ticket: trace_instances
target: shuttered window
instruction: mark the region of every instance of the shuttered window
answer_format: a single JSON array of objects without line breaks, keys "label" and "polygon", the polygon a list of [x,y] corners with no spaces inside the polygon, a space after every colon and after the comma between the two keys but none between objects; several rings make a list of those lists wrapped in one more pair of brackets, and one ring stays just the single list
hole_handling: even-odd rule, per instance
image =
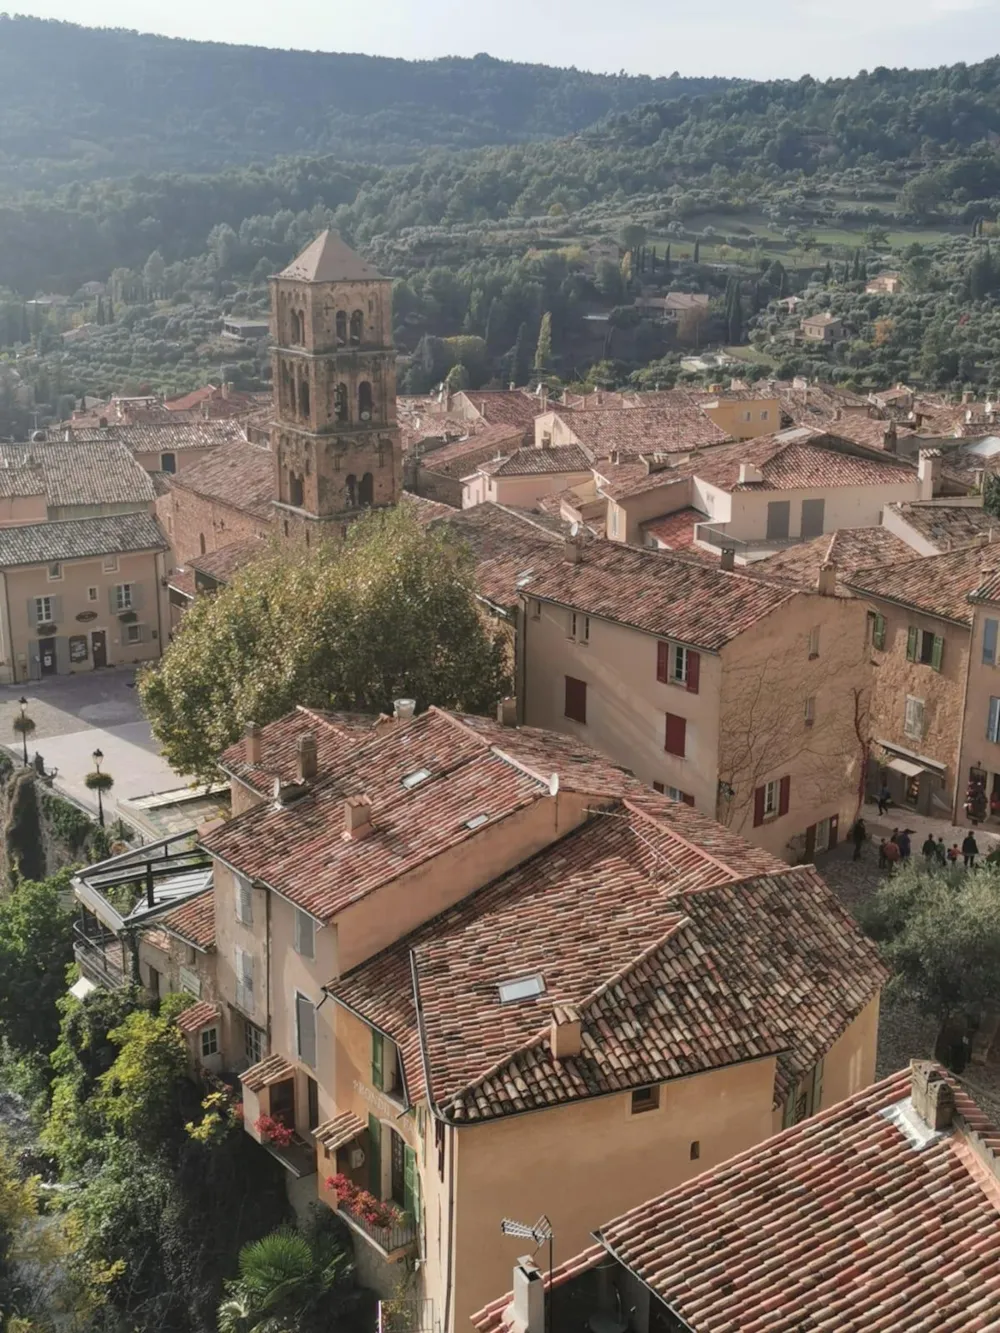
[{"label": "shuttered window", "polygon": [[982,660],[984,664],[996,665],[997,661],[998,633],[1000,626],[1000,621],[988,617],[984,622]]},{"label": "shuttered window", "polygon": [[990,700],[987,730],[987,739],[994,743],[1000,744],[1000,698],[991,696]]},{"label": "shuttered window", "polygon": [[311,1000],[296,991],[295,998],[296,1032],[296,1046],[299,1059],[309,1066],[315,1068],[316,1064],[316,1010]]},{"label": "shuttered window", "polygon": [[383,1076],[384,1054],[382,1033],[372,1030],[372,1086],[379,1090],[383,1090]]},{"label": "shuttered window", "polygon": [[924,733],[924,700],[911,696],[907,696],[905,701],[904,722],[904,732],[909,738],[917,740],[923,739]]},{"label": "shuttered window", "polygon": [[368,1156],[369,1180],[369,1190],[377,1198],[382,1198],[381,1141],[381,1122],[373,1115],[369,1113],[368,1124],[369,1135]]},{"label": "shuttered window", "polygon": [[248,1013],[252,1013],[254,1009],[254,962],[253,955],[237,946],[235,953],[236,973],[236,1002],[238,1007]]},{"label": "shuttered window", "polygon": [[315,923],[312,917],[299,909],[295,909],[295,949],[302,956],[312,960],[315,956]]},{"label": "shuttered window", "polygon": [[586,724],[587,718],[587,686],[585,682],[566,675],[565,680],[565,706],[564,711],[565,717],[582,724]]},{"label": "shuttered window", "polygon": [[667,712],[665,728],[665,751],[678,757],[685,757],[686,751],[686,719]]},{"label": "shuttered window", "polygon": [[253,924],[253,896],[251,883],[240,875],[236,875],[234,880],[235,888],[235,910],[237,922],[248,927]]},{"label": "shuttered window", "polygon": [[872,642],[874,647],[879,650],[884,650],[886,641],[886,624],[884,616],[879,613],[874,613],[872,627]]},{"label": "shuttered window", "polygon": [[761,826],[766,820],[786,815],[790,806],[790,774],[781,778],[770,781],[757,788],[754,793],[754,827]]}]

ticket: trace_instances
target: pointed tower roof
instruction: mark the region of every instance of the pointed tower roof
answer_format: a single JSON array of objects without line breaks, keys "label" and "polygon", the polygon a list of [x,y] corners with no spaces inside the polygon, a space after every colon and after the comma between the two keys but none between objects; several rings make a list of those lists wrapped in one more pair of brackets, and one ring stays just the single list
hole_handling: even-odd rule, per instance
[{"label": "pointed tower roof", "polygon": [[293,279],[307,282],[324,283],[365,280],[383,280],[377,270],[366,262],[345,243],[336,232],[328,230],[322,233],[285,269],[278,276],[284,279]]}]

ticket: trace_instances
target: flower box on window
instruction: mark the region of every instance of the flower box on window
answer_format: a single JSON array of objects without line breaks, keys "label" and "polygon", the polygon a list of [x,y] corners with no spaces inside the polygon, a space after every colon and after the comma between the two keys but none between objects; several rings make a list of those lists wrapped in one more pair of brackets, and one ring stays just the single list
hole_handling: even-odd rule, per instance
[{"label": "flower box on window", "polygon": [[36,628],[39,636],[49,636],[55,634],[57,630],[57,624],[48,622],[46,623],[38,624]]},{"label": "flower box on window", "polygon": [[138,617],[136,612],[132,610],[126,610],[118,615],[119,623],[126,624],[134,623],[137,621]]}]

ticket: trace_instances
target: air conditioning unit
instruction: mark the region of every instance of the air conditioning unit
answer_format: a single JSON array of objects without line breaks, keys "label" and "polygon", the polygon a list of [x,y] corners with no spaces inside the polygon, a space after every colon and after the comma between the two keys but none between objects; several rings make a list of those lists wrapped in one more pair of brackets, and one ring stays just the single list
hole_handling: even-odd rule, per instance
[{"label": "air conditioning unit", "polygon": [[371,419],[371,413],[368,411],[362,411],[360,414],[360,420],[367,421]]},{"label": "air conditioning unit", "polygon": [[352,1170],[358,1170],[365,1164],[365,1151],[359,1147],[351,1149],[349,1156],[349,1165]]}]

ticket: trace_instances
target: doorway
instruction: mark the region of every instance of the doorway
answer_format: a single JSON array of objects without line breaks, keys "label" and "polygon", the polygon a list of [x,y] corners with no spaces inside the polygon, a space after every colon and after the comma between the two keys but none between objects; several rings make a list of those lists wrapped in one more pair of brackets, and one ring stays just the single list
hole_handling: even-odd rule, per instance
[{"label": "doorway", "polygon": [[771,540],[785,540],[789,537],[790,515],[790,501],[774,501],[767,504],[767,516],[766,539]]},{"label": "doorway", "polygon": [[801,520],[801,538],[805,540],[820,536],[824,533],[825,510],[825,502],[823,498],[806,500],[802,501]]},{"label": "doorway", "polygon": [[56,674],[57,669],[56,660],[56,637],[49,637],[38,640],[39,651],[40,671],[42,676]]},{"label": "doorway", "polygon": [[91,631],[91,649],[94,668],[107,667],[107,644],[106,631],[102,630]]}]

